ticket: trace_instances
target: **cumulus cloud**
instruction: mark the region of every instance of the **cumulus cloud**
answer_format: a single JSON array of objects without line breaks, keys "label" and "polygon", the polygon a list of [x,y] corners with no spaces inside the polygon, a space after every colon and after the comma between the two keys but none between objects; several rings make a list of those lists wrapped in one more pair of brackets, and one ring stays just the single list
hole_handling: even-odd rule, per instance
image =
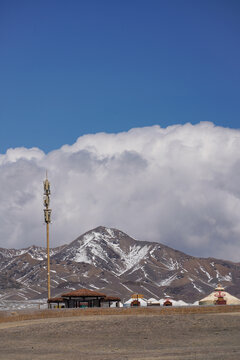
[{"label": "cumulus cloud", "polygon": [[169,246],[196,256],[215,257],[240,261],[240,131],[215,126],[211,123],[202,122],[194,126],[190,124],[171,126],[165,129],[158,126],[132,129],[127,132],[112,134],[101,133],[82,136],[72,145],[66,145],[47,154],[36,148],[30,149],[21,148],[9,149],[6,154],[0,155],[0,247],[25,247],[33,244],[45,246],[45,229],[43,224],[42,183],[47,168],[52,188],[51,206],[53,210],[51,230],[51,246],[57,246],[71,241],[84,232],[99,225],[103,225],[120,229],[137,239],[161,242]]}]

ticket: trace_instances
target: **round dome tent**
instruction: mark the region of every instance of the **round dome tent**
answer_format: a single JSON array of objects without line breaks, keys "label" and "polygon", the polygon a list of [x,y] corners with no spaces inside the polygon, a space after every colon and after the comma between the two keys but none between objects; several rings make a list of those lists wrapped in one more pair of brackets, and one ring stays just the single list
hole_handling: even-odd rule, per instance
[{"label": "round dome tent", "polygon": [[163,306],[172,306],[173,305],[172,301],[168,298],[164,301]]},{"label": "round dome tent", "polygon": [[226,305],[240,305],[240,299],[232,295],[225,291],[224,287],[220,284],[218,284],[214,291],[204,298],[199,301],[199,305],[214,305],[218,302],[217,301],[219,294],[221,295],[226,302]]},{"label": "round dome tent", "polygon": [[123,306],[126,307],[130,307],[132,302],[137,300],[139,302],[140,306],[147,306],[147,302],[146,300],[142,298],[137,298],[139,299],[131,297],[130,299],[125,302],[124,302]]},{"label": "round dome tent", "polygon": [[[172,306],[176,307],[185,306],[189,306],[190,304],[185,302],[182,300],[173,300],[171,297],[171,300]],[[159,300],[161,306],[163,306],[165,301],[166,301],[167,298],[164,298]]]}]

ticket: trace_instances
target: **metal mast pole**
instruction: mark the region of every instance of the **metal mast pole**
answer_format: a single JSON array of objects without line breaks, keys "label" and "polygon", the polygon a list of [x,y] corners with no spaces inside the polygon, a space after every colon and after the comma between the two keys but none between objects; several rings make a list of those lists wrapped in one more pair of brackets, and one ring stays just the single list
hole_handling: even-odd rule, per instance
[{"label": "metal mast pole", "polygon": [[48,294],[48,298],[49,300],[51,296],[50,289],[50,262],[49,243],[49,225],[51,222],[51,209],[49,208],[50,202],[50,183],[47,178],[47,174],[46,173],[46,178],[44,182],[44,217],[46,225],[47,248],[47,284]]}]

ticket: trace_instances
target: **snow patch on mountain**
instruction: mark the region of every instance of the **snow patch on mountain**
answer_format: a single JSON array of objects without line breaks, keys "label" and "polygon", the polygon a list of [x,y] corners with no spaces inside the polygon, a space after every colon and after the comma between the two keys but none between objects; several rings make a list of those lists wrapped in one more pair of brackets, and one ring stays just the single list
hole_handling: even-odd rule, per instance
[{"label": "snow patch on mountain", "polygon": [[118,274],[121,275],[128,271],[129,270],[135,265],[139,263],[145,258],[148,253],[150,246],[145,245],[145,246],[141,248],[140,246],[136,245],[132,246],[130,246],[129,253],[125,253],[119,248],[118,254],[119,254],[124,262],[125,266],[124,270],[123,271]]},{"label": "snow patch on mountain", "polygon": [[192,285],[198,292],[203,293],[203,290],[195,284],[194,280],[190,277],[188,277],[192,284]]},{"label": "snow patch on mountain", "polygon": [[166,263],[163,264],[167,267],[165,268],[168,268],[170,270],[178,270],[180,266],[178,262],[173,260],[172,258],[168,258],[170,259],[166,259]]},{"label": "snow patch on mountain", "polygon": [[122,286],[128,290],[128,291],[132,292],[134,291],[127,286],[122,283],[121,284]]},{"label": "snow patch on mountain", "polygon": [[80,250],[79,248],[79,250],[73,258],[73,261],[78,262],[82,262],[91,264],[93,263],[91,259],[89,258],[85,249]]},{"label": "snow patch on mountain", "polygon": [[175,274],[163,280],[158,283],[159,286],[168,286],[177,278],[177,274]]},{"label": "snow patch on mountain", "polygon": [[208,278],[208,282],[209,282],[214,278],[212,277],[211,277],[209,273],[204,269],[202,268],[204,267],[200,266],[200,270],[204,273],[205,273]]},{"label": "snow patch on mountain", "polygon": [[218,280],[218,281],[223,282],[221,281],[226,281],[231,282],[232,280],[232,274],[230,273],[226,275],[221,275],[217,269],[216,271],[216,276]]}]

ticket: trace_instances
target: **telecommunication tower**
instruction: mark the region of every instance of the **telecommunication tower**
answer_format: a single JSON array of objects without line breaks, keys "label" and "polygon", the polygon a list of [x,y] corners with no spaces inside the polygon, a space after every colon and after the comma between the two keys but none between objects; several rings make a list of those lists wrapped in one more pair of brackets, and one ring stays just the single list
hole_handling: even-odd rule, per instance
[{"label": "telecommunication tower", "polygon": [[43,199],[44,205],[44,218],[46,225],[47,248],[47,282],[48,294],[48,298],[49,300],[51,296],[50,293],[50,262],[49,243],[49,225],[51,222],[51,211],[53,211],[49,208],[50,202],[50,181],[49,183],[47,176],[47,172],[46,174],[46,178],[44,182],[43,181],[44,187],[44,201]]}]

